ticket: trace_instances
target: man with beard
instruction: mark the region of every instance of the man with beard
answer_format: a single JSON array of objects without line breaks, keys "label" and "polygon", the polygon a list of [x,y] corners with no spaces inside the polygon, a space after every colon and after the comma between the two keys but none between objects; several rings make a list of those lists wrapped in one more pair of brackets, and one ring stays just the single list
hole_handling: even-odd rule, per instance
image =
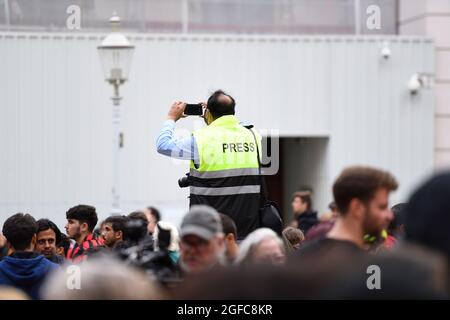
[{"label": "man with beard", "polygon": [[94,228],[97,223],[98,219],[95,207],[87,205],[78,205],[71,208],[67,211],[66,215],[68,222],[65,227],[67,235],[72,239],[75,240],[75,244],[71,245],[67,253],[66,258],[76,263],[85,260],[89,250],[100,247],[104,244],[102,239],[97,239],[93,233]]},{"label": "man with beard", "polygon": [[119,248],[123,241],[125,230],[126,224],[128,220],[127,217],[118,215],[119,216],[110,216],[104,221],[104,225],[102,233],[102,237],[104,240],[104,244],[109,248],[114,249]]},{"label": "man with beard", "polygon": [[390,192],[396,190],[398,185],[395,179],[390,173],[369,167],[362,167],[356,166],[347,168],[342,172],[333,185],[333,191],[334,199],[340,214],[330,232],[324,237],[307,245],[299,251],[299,256],[304,258],[307,255],[313,254],[315,256],[336,256],[342,253],[356,254],[357,255],[363,253],[366,248],[364,240],[364,235],[379,235],[389,224],[394,217],[388,205],[388,197]]},{"label": "man with beard", "polygon": [[38,228],[36,235],[37,235],[35,251],[45,256],[49,260],[54,263],[59,264],[64,264],[64,257],[57,254],[57,245],[59,245],[61,241],[62,236],[60,231],[56,224],[51,221],[47,219],[41,219],[37,221]]}]

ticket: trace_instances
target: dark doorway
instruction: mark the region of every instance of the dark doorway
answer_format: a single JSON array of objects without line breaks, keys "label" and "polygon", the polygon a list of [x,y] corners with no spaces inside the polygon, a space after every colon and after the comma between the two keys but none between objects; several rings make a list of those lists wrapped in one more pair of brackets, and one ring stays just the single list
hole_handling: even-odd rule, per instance
[{"label": "dark doorway", "polygon": [[269,199],[278,203],[282,209],[283,221],[287,224],[292,220],[291,201],[291,197],[294,192],[301,190],[310,190],[313,194],[313,208],[319,211],[325,210],[328,204],[331,200],[331,191],[329,183],[328,170],[328,138],[318,137],[284,137],[279,139],[279,171],[274,175],[269,175],[265,176]]}]

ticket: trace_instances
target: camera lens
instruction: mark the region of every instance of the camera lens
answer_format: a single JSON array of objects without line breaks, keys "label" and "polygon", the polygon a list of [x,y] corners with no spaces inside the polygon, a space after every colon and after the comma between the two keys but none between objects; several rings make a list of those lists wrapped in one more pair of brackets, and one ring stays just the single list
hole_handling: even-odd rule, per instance
[{"label": "camera lens", "polygon": [[180,188],[190,187],[189,186],[189,177],[187,176],[185,177],[183,177],[178,180],[178,184]]}]

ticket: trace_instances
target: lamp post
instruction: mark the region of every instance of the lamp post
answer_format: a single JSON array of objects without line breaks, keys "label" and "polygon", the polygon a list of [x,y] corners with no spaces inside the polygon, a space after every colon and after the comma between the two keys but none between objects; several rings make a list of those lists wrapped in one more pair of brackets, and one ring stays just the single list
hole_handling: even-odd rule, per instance
[{"label": "lamp post", "polygon": [[120,213],[119,172],[120,148],[123,146],[122,141],[122,135],[120,132],[120,122],[121,118],[120,109],[120,102],[122,98],[119,92],[119,87],[127,81],[134,47],[123,34],[118,31],[120,23],[120,18],[114,13],[109,20],[113,30],[102,42],[97,48],[99,53],[105,80],[113,86],[113,94],[112,98],[113,104],[112,122],[113,134],[113,171],[112,176],[113,180],[112,191],[112,213]]}]

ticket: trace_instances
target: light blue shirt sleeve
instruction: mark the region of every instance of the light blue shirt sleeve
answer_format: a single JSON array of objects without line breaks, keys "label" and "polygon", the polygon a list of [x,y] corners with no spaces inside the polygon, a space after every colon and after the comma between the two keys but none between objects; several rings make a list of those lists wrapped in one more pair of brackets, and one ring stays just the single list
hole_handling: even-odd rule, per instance
[{"label": "light blue shirt sleeve", "polygon": [[174,137],[175,121],[171,120],[166,120],[163,125],[156,142],[157,150],[158,153],[178,159],[193,160],[198,164],[198,151],[194,136],[190,136],[182,139],[177,139]]}]

